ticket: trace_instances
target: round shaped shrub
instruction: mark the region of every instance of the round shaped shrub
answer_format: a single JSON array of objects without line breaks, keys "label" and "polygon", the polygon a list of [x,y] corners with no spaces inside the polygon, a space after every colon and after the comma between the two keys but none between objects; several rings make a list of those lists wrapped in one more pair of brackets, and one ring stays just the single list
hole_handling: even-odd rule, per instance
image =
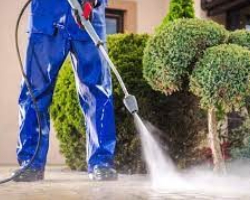
[{"label": "round shaped shrub", "polygon": [[161,91],[167,94],[170,94],[181,89],[185,86],[189,76],[193,69],[196,60],[200,58],[201,55],[206,48],[224,43],[228,37],[227,31],[221,26],[211,21],[195,19],[181,19],[168,24],[168,25],[161,28],[149,41],[146,47],[143,61],[144,67],[144,76],[153,89]]},{"label": "round shaped shrub", "polygon": [[192,92],[196,95],[201,98],[201,107],[205,109],[214,108],[223,112],[227,113],[233,110],[237,110],[245,106],[247,97],[249,96],[250,88],[250,51],[249,51],[242,47],[237,45],[231,44],[229,45],[225,44],[214,47],[212,47],[206,50],[203,57],[199,61],[196,65],[191,77],[190,86]]},{"label": "round shaped shrub", "polygon": [[236,30],[238,31],[231,32],[229,38],[229,43],[235,44],[248,48],[250,51],[250,32],[246,30]]}]

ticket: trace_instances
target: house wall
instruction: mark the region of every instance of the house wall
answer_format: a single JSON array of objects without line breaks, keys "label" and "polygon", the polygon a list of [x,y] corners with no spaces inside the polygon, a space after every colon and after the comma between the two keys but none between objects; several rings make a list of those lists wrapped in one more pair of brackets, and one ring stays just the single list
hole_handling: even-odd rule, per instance
[{"label": "house wall", "polygon": [[[0,60],[1,64],[0,71],[0,90],[1,94],[0,103],[0,165],[5,164],[16,164],[15,147],[16,147],[18,128],[18,108],[17,104],[20,86],[20,81],[21,79],[19,66],[15,50],[14,37],[14,31],[16,20],[22,6],[25,2],[25,0],[10,0],[6,1],[0,1],[0,11],[1,15],[0,20],[1,27],[0,36]],[[48,157],[48,162],[55,164],[60,164],[64,163],[64,159],[59,152],[59,145],[57,140],[55,136],[55,132],[52,130],[50,144],[50,149]],[[23,58],[24,55],[27,39],[26,29],[27,25],[25,22],[27,21],[27,13],[25,13],[25,16],[21,24],[20,35],[20,41]]]},{"label": "house wall", "polygon": [[168,8],[168,0],[157,0],[157,4],[155,1],[149,0],[109,0],[109,2],[108,6],[111,8],[126,10],[125,15],[125,32],[148,33],[152,33],[157,25],[159,24],[164,17],[166,12]]}]

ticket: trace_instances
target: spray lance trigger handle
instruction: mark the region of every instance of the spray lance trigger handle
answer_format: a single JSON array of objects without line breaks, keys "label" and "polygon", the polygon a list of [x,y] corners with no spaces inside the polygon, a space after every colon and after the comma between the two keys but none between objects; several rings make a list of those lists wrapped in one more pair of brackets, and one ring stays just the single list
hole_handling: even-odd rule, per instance
[{"label": "spray lance trigger handle", "polygon": [[91,21],[93,9],[99,7],[101,3],[100,2],[99,0],[82,0],[82,11],[83,11],[82,15],[86,20],[90,20]]},{"label": "spray lance trigger handle", "polygon": [[135,96],[128,94],[128,96],[127,94],[123,100],[123,102],[128,111],[132,114],[137,113],[139,109],[138,108],[137,100],[136,100]]},{"label": "spray lance trigger handle", "polygon": [[93,6],[90,2],[86,1],[88,2],[83,3],[82,8],[83,11],[82,16],[87,20],[91,20],[93,8]]},{"label": "spray lance trigger handle", "polygon": [[86,20],[90,20],[91,21],[93,9],[99,6],[101,4],[96,0],[83,0],[80,6],[81,6],[82,12],[83,13],[79,13],[79,11],[75,8],[73,8],[73,13],[75,20],[79,27],[79,28],[83,29],[84,27],[81,21],[81,19],[80,15],[86,19]]}]

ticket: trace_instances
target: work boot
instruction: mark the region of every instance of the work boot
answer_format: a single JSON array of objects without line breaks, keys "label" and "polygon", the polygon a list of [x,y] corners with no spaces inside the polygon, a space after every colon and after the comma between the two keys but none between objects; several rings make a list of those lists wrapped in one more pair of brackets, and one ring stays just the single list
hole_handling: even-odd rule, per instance
[{"label": "work boot", "polygon": [[[44,178],[44,170],[36,169],[28,169],[26,170],[22,173],[13,179],[14,182],[33,182],[42,181]],[[20,170],[18,170],[16,171],[11,175],[19,174],[20,172]]]},{"label": "work boot", "polygon": [[89,177],[91,180],[100,181],[113,181],[118,179],[118,175],[115,169],[109,166],[110,167],[104,166],[95,166],[92,173],[89,173]]}]

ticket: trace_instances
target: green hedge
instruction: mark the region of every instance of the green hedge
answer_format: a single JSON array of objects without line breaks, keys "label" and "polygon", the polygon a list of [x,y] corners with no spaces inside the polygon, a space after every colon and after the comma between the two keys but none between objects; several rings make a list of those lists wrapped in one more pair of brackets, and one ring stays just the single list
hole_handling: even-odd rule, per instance
[{"label": "green hedge", "polygon": [[194,94],[201,98],[201,108],[208,109],[214,106],[218,110],[223,112],[228,113],[234,110],[238,110],[246,105],[246,101],[250,91],[250,51],[240,46],[233,44],[229,45],[225,44],[214,47],[212,47],[206,50],[203,57],[199,61],[196,65],[194,71],[192,75],[190,84],[191,90]]},{"label": "green hedge", "polygon": [[177,19],[184,18],[193,18],[195,17],[194,8],[194,1],[192,0],[171,0],[170,3],[169,7],[169,11],[165,18],[164,19],[162,23],[162,25],[166,24]]},{"label": "green hedge", "polygon": [[[248,139],[250,136],[250,119],[246,119],[242,125],[237,129],[232,131],[229,136],[229,140],[231,143],[231,154],[234,158],[238,158],[245,157],[250,158],[250,139]],[[250,49],[250,32],[246,30],[237,30],[235,31],[230,33],[229,42],[230,43],[239,45],[243,47],[246,47],[249,51]],[[250,112],[250,97],[247,98],[247,103],[246,107],[248,111],[249,114]]]},{"label": "green hedge", "polygon": [[243,145],[241,147],[233,149],[230,151],[232,158],[238,160],[242,159],[243,160],[248,160],[246,159],[250,160],[250,137],[248,136],[249,137],[245,139]]},{"label": "green hedge", "polygon": [[171,22],[178,19],[187,18],[194,18],[195,16],[194,5],[194,1],[192,0],[171,0],[170,3],[169,8],[169,12],[168,10],[167,14],[161,23],[159,27],[156,28],[156,31],[158,31],[169,24]]},{"label": "green hedge", "polygon": [[70,61],[67,61],[61,69],[54,93],[52,106],[50,108],[51,117],[52,117],[57,134],[57,138],[59,139],[60,143],[60,152],[64,155],[66,159],[66,163],[71,169],[76,170],[80,170],[85,169],[86,166],[84,161],[86,160],[85,151],[85,143],[86,139],[85,137],[84,120],[80,111],[77,97],[76,92],[74,79],[74,75],[72,70]]},{"label": "green hedge", "polygon": [[230,33],[229,39],[229,43],[240,45],[240,46],[248,48],[250,51],[250,32],[246,30],[237,30],[235,31]]},{"label": "green hedge", "polygon": [[[144,112],[145,108],[149,102],[145,94],[151,95],[150,94],[151,91],[142,77],[142,61],[143,51],[145,47],[146,43],[148,39],[148,35],[120,34],[108,37],[108,43],[109,55],[116,66],[124,81],[126,85],[129,92],[135,95],[138,101],[140,109],[140,112]],[[145,171],[145,165],[142,160],[141,151],[140,141],[133,124],[133,120],[131,116],[124,107],[123,102],[124,95],[116,79],[113,74],[113,88],[115,103],[115,112],[116,120],[117,136],[116,159],[116,165],[118,170],[125,173],[132,173],[141,172]]]},{"label": "green hedge", "polygon": [[236,159],[243,158],[249,158],[250,160],[250,118],[247,118],[243,120],[243,124],[239,127],[238,128],[231,131],[230,130],[229,137],[230,146],[231,154],[232,158]]},{"label": "green hedge", "polygon": [[[172,96],[168,97],[159,92],[152,90],[143,77],[142,70],[142,63],[143,51],[149,36],[145,35],[123,34],[125,35],[113,35],[108,38],[109,55],[116,65],[131,93],[137,97],[141,116],[146,119],[162,131],[162,132],[155,131],[154,134],[160,139],[162,146],[165,151],[169,151],[173,159],[178,163],[180,167],[184,167],[194,162],[194,157],[192,152],[198,141],[204,134],[197,134],[198,131],[203,129],[206,125],[205,116],[198,108],[198,101],[190,92],[177,93]],[[85,153],[85,136],[84,121],[78,105],[73,74],[69,62],[66,62],[60,73],[56,87],[52,106],[51,107],[51,113],[60,143],[60,150],[65,157],[68,165],[71,169],[86,170]],[[117,130],[116,166],[119,172],[130,173],[140,173],[145,172],[145,165],[142,156],[140,140],[135,129],[132,117],[125,109],[122,102],[123,94],[115,78],[113,76],[113,87],[115,103],[115,111]]]},{"label": "green hedge", "polygon": [[228,32],[221,26],[211,21],[195,19],[180,19],[182,20],[177,20],[171,23],[167,26],[162,27],[149,41],[146,48],[143,62],[144,64],[144,76],[153,89],[158,90],[167,94],[171,94],[175,91],[181,90],[187,83],[189,77],[194,67],[195,62],[206,48],[226,42],[228,38]]}]

